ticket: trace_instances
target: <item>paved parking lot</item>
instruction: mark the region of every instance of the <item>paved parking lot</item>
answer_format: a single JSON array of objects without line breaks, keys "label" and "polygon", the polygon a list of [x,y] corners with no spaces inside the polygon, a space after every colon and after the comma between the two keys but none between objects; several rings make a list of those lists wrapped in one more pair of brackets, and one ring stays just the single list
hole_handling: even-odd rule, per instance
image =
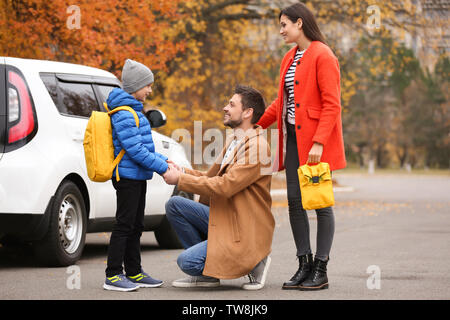
[{"label": "paved parking lot", "polygon": [[[450,277],[449,273],[450,257],[450,176],[400,175],[373,175],[337,173],[335,177],[340,185],[353,188],[352,192],[336,192],[336,204],[335,208],[336,228],[328,275],[331,289],[317,292],[281,291],[281,284],[292,276],[298,265],[296,258],[285,198],[281,195],[274,197],[273,213],[276,220],[276,226],[273,244],[272,263],[265,289],[255,292],[240,290],[240,284],[247,282],[245,278],[222,281],[222,287],[209,289],[182,289],[170,287],[171,281],[184,276],[175,263],[181,250],[160,250],[152,232],[146,232],[142,238],[142,258],[145,271],[155,277],[165,281],[164,287],[153,289],[141,289],[137,292],[125,293],[109,292],[102,289],[109,233],[88,234],[83,257],[75,267],[63,268],[44,268],[37,266],[28,247],[0,247],[0,299],[126,299],[151,300],[160,299],[177,300],[181,299],[208,300],[249,299],[253,300],[332,299],[450,299]],[[309,212],[313,250],[315,246],[316,220],[314,212]]]}]

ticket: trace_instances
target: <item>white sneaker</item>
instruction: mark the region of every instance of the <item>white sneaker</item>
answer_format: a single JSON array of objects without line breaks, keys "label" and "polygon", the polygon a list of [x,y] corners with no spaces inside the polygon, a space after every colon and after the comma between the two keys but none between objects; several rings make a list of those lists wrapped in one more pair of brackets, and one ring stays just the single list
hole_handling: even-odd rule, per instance
[{"label": "white sneaker", "polygon": [[172,282],[172,286],[177,287],[183,288],[198,287],[216,287],[220,286],[220,280],[216,278],[211,277],[201,275],[203,276],[190,276],[186,278],[179,279]]},{"label": "white sneaker", "polygon": [[263,288],[266,280],[269,267],[270,267],[271,259],[268,255],[267,257],[257,264],[255,268],[248,274],[250,281],[249,283],[246,283],[242,285],[242,289],[247,290],[258,290]]}]

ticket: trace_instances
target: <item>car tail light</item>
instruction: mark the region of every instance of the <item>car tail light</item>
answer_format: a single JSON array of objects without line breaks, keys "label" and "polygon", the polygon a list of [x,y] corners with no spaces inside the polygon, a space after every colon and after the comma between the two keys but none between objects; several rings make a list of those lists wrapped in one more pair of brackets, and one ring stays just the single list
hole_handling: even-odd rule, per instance
[{"label": "car tail light", "polygon": [[37,131],[37,126],[36,115],[33,104],[33,101],[27,85],[23,76],[18,71],[8,70],[7,76],[8,82],[8,145],[16,145],[19,147],[29,142]]}]

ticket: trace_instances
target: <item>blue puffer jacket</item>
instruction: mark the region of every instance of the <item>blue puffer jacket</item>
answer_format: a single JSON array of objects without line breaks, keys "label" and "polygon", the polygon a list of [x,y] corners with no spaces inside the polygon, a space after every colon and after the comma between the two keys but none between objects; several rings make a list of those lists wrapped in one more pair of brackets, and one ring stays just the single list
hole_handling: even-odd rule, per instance
[{"label": "blue puffer jacket", "polygon": [[[135,110],[139,118],[140,125],[138,129],[132,113],[125,110],[112,114],[111,118],[113,141],[115,150],[114,153],[116,157],[123,148],[125,153],[119,165],[119,174],[120,178],[126,178],[136,180],[148,180],[152,178],[154,172],[161,174],[167,171],[168,166],[166,157],[156,152],[152,137],[150,124],[148,120],[142,112],[143,105],[131,95],[119,88],[115,88],[109,95],[107,102],[108,108],[111,110],[119,106],[130,106]],[[112,177],[116,176],[115,169]]]}]

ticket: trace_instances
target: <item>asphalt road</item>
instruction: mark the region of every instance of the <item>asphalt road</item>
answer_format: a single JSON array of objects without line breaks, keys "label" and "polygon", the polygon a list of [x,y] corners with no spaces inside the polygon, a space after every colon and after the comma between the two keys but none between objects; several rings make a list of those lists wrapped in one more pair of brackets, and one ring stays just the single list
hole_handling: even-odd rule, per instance
[{"label": "asphalt road", "polygon": [[[88,234],[83,256],[75,268],[46,268],[38,267],[28,247],[0,247],[0,299],[82,299],[92,300],[96,299],[179,300],[193,299],[198,300],[238,300],[242,299],[259,300],[298,299],[302,300],[333,299],[450,299],[450,176],[400,175],[368,175],[336,173],[335,177],[340,185],[354,188],[353,192],[336,192],[336,203],[335,210],[336,228],[333,246],[328,267],[329,289],[316,292],[286,291],[281,289],[281,284],[292,276],[298,267],[285,199],[282,195],[274,198],[273,212],[276,222],[272,254],[272,262],[266,285],[262,290],[253,292],[241,290],[240,285],[248,279],[223,280],[219,288],[206,289],[202,288],[187,289],[173,288],[170,282],[184,276],[175,263],[182,250],[160,250],[152,232],[145,233],[142,238],[142,260],[145,271],[165,282],[162,287],[153,289],[141,289],[136,292],[126,293],[110,292],[102,289],[109,233]],[[311,243],[315,251],[316,220],[315,212],[309,212],[311,228]]]}]

